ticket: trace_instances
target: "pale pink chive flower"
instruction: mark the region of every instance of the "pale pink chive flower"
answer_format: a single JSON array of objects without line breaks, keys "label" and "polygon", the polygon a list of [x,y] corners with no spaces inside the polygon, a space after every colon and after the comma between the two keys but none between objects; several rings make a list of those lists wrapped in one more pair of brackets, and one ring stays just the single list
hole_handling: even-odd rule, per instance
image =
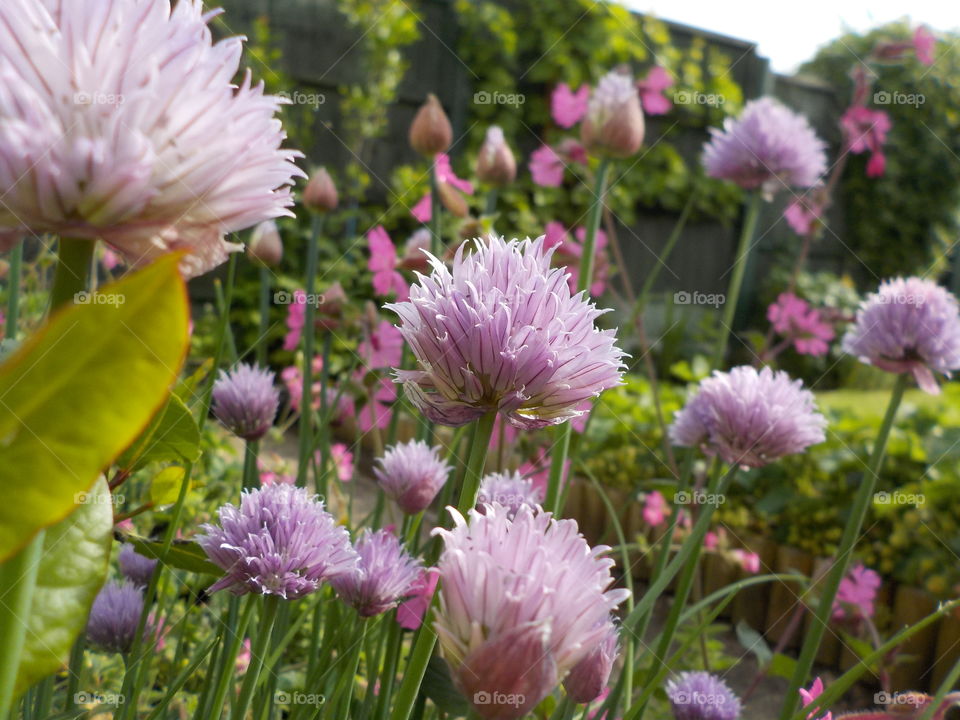
[{"label": "pale pink chive flower", "polygon": [[843,340],[844,351],[885,371],[896,373],[910,372],[923,390],[931,394],[940,392],[934,373],[940,373],[949,377],[952,371],[960,368],[960,317],[956,298],[944,288],[931,281],[915,277],[887,280],[860,305],[855,322],[848,330]]},{"label": "pale pink chive flower", "polygon": [[357,569],[333,578],[330,583],[344,602],[355,609],[361,617],[372,617],[383,613],[393,608],[414,589],[421,572],[420,561],[411,557],[392,533],[383,529],[372,531],[364,529],[357,540],[354,547],[360,559]]},{"label": "pale pink chive flower", "polygon": [[119,567],[123,576],[137,586],[146,587],[149,583],[158,561],[144,556],[138,553],[132,544],[125,543],[121,549],[118,558]]},{"label": "pale pink chive flower", "polygon": [[350,542],[349,534],[325,509],[322,501],[308,494],[306,489],[283,484],[274,484],[260,489],[244,490],[239,507],[227,503],[218,509],[219,525],[203,524],[197,540],[211,561],[225,571],[225,576],[210,587],[209,592],[226,589],[237,595],[249,593],[268,594],[292,600],[316,591],[323,582],[353,571],[360,561]]},{"label": "pale pink chive flower", "polygon": [[186,276],[203,274],[243,247],[224,240],[224,235],[290,212],[292,179],[303,174],[292,162],[300,154],[280,147],[285,137],[277,113],[283,101],[252,85],[249,71],[236,86],[243,41],[237,35],[214,43],[207,23],[217,12],[204,13],[200,0],[138,2],[134,0],[73,0],[69,3],[8,0],[0,5],[0,181],[6,192],[0,212],[0,232],[52,233],[64,238],[103,239],[131,265],[143,264],[175,249],[188,251],[180,267]]},{"label": "pale pink chive flower", "polygon": [[567,83],[561,83],[556,86],[551,95],[551,112],[554,122],[562,128],[569,129],[578,123],[586,115],[590,94],[590,87],[586,84],[582,85],[574,92]]},{"label": "pale pink chive flower", "polygon": [[242,363],[229,372],[220,371],[220,375],[214,385],[212,396],[213,403],[212,407],[213,413],[231,432],[248,441],[258,440],[267,432],[272,425],[279,406],[279,391],[274,385],[275,376],[273,372]]},{"label": "pale pink chive flower", "polygon": [[588,703],[600,697],[606,688],[613,665],[619,653],[619,634],[616,626],[611,619],[604,623],[606,635],[590,652],[573,667],[563,682],[564,687],[571,699],[576,703]]},{"label": "pale pink chive flower", "polygon": [[654,490],[645,494],[644,505],[642,512],[642,516],[645,522],[652,527],[658,527],[664,523],[671,513],[670,508],[663,496],[659,491]]},{"label": "pale pink chive flower", "polygon": [[673,716],[675,720],[736,720],[740,717],[741,702],[734,692],[719,676],[704,671],[680,672],[675,678],[668,681],[665,688]]},{"label": "pale pink chive flower", "polygon": [[872,618],[875,611],[874,604],[877,593],[881,585],[881,578],[876,572],[866,567],[862,564],[858,564],[850,569],[841,581],[833,605],[833,620],[841,620],[845,619],[853,621]]},{"label": "pale pink chive flower", "polygon": [[435,567],[422,570],[417,580],[409,592],[409,598],[398,606],[396,616],[397,623],[404,629],[415,630],[421,626],[425,614],[435,593],[438,581],[438,575]]},{"label": "pale pink chive flower", "polygon": [[782,293],[773,304],[768,307],[767,318],[777,333],[791,342],[798,353],[816,356],[825,355],[829,348],[828,343],[834,339],[835,334],[832,326],[822,320],[819,312],[804,301],[791,293]]},{"label": "pale pink chive flower", "polygon": [[395,246],[385,229],[382,225],[378,225],[367,233],[370,256],[368,263],[368,269],[373,275],[372,282],[374,291],[377,295],[386,296],[394,292],[398,300],[403,301],[408,297],[408,284],[404,277],[397,270],[398,260]]},{"label": "pale pink chive flower", "polygon": [[871,154],[867,164],[866,173],[868,177],[878,177],[884,175],[886,163],[882,148],[892,125],[888,113],[881,110],[875,110],[861,106],[855,106],[848,109],[841,118],[841,125],[844,131],[848,149],[855,154],[870,152]]},{"label": "pale pink chive flower", "polygon": [[431,447],[422,441],[410,441],[388,447],[383,457],[377,459],[374,469],[374,475],[387,496],[394,500],[404,513],[412,515],[421,512],[428,507],[448,478],[451,468],[440,456],[440,448]]},{"label": "pale pink chive flower", "polygon": [[558,187],[562,185],[565,165],[560,155],[550,146],[545,144],[530,154],[529,166],[534,183],[543,187]]},{"label": "pale pink chive flower", "polygon": [[934,54],[936,43],[936,39],[932,32],[926,26],[922,25],[916,28],[913,37],[913,44],[917,59],[924,65],[929,66],[934,63]]},{"label": "pale pink chive flower", "polygon": [[817,411],[813,394],[802,387],[801,380],[793,380],[783,371],[774,372],[768,366],[759,371],[749,366],[739,366],[728,372],[714,371],[712,376],[703,380],[696,392],[676,415],[669,429],[670,438],[674,445],[700,448],[709,455],[718,455],[728,464],[759,468],[786,455],[797,453],[824,440],[825,418]]},{"label": "pale pink chive flower", "polygon": [[702,161],[707,174],[712,177],[731,181],[745,189],[761,189],[766,196],[771,196],[781,189],[812,187],[819,181],[827,166],[824,142],[817,136],[805,117],[794,112],[772,98],[764,97],[748,102],[739,118],[727,117],[722,129],[710,128],[711,138],[704,148]]},{"label": "pale pink chive flower", "polygon": [[[107,652],[126,653],[130,651],[135,639],[144,601],[142,589],[132,582],[126,580],[121,582],[110,581],[102,588],[94,600],[86,626],[86,636],[89,643]],[[153,632],[149,627],[146,632]]]},{"label": "pale pink chive flower", "polygon": [[637,87],[640,97],[643,110],[648,115],[661,115],[669,112],[672,107],[672,102],[664,95],[663,91],[674,85],[674,81],[667,70],[660,66],[653,66],[645,78],[637,82]]},{"label": "pale pink chive flower", "polygon": [[542,492],[534,484],[533,480],[522,475],[516,472],[490,473],[482,479],[477,498],[477,508],[480,512],[484,512],[483,506],[495,503],[504,506],[510,516],[514,516],[521,505],[537,508],[543,500]]},{"label": "pale pink chive flower", "polygon": [[[467,195],[471,195],[475,192],[472,183],[467,180],[457,177],[452,168],[449,156],[443,152],[435,157],[433,168],[436,178],[440,197],[447,209],[453,211],[449,202],[449,198],[462,199],[451,191],[455,190]],[[431,221],[432,215],[432,194],[428,192],[411,210],[411,215],[420,222],[427,223]]]},{"label": "pale pink chive flower", "polygon": [[590,153],[621,158],[629,157],[639,151],[644,139],[645,124],[638,91],[630,73],[615,70],[608,73],[600,80],[589,101],[586,115],[580,129],[580,136],[584,146]]},{"label": "pale pink chive flower", "polygon": [[275,267],[281,263],[283,255],[283,245],[279,230],[275,221],[267,220],[258,224],[251,233],[247,245],[247,257],[268,267]]},{"label": "pale pink chive flower", "polygon": [[578,408],[582,402],[621,382],[623,352],[616,346],[614,330],[599,330],[594,322],[602,313],[581,293],[571,294],[564,272],[550,267],[552,251],[544,248],[543,239],[518,241],[492,236],[487,240],[476,239],[471,253],[466,242],[458,248],[451,269],[432,255],[433,272],[412,286],[409,302],[386,305],[401,318],[400,330],[422,368],[414,371],[396,370],[396,375],[413,403],[432,421],[453,426],[466,424],[489,412],[501,412],[517,427],[538,428],[561,423],[584,413]]},{"label": "pale pink chive flower", "polygon": [[484,719],[513,720],[528,713],[583,659],[608,637],[609,615],[629,594],[627,590],[611,589],[613,560],[601,556],[610,549],[605,546],[590,548],[572,519],[555,520],[551,515],[521,505],[512,521],[503,505],[487,505],[484,515],[471,509],[468,521],[453,508],[449,508],[455,526],[451,530],[437,528],[433,532],[443,538],[444,550],[438,565],[441,578],[440,605],[434,624],[444,656],[451,667],[454,680],[469,701],[487,695],[491,703],[473,703],[474,708]]},{"label": "pale pink chive flower", "polygon": [[[821,677],[817,677],[809,690],[802,688],[798,690],[804,707],[808,706],[814,701],[823,693],[824,687]],[[824,714],[817,714],[816,710],[812,710],[807,716],[808,720],[832,720],[832,713],[828,712]]]}]

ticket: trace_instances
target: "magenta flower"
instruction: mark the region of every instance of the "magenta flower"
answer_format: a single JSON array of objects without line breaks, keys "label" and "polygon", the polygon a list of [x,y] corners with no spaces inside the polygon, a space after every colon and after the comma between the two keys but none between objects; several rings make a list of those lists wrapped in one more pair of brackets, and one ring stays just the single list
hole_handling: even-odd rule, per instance
[{"label": "magenta flower", "polygon": [[[438,153],[435,158],[433,169],[438,185],[438,191],[442,201],[452,188],[467,195],[471,195],[475,192],[472,183],[456,176],[452,169],[449,157],[446,153]],[[428,192],[411,210],[411,214],[414,218],[423,223],[429,223],[432,217],[432,194]]]},{"label": "magenta flower", "polygon": [[351,482],[354,472],[353,453],[349,450],[348,446],[342,443],[333,443],[330,448],[331,459],[336,475],[341,482]]},{"label": "magenta flower", "polygon": [[[608,636],[610,613],[630,594],[625,590],[611,590],[613,561],[600,556],[610,549],[602,545],[591,549],[578,530],[575,520],[555,520],[552,515],[521,506],[512,521],[504,507],[491,504],[483,514],[471,509],[468,522],[451,507],[455,528],[432,531],[443,538],[445,548],[438,565],[441,578],[440,607],[434,623],[444,657],[450,665],[456,683],[481,717],[511,720],[523,716],[536,705],[582,660]],[[476,698],[490,699],[486,704]]]},{"label": "magenta flower", "polygon": [[544,187],[558,187],[562,185],[565,165],[563,160],[557,152],[550,146],[545,144],[531,153],[529,166],[534,183]]},{"label": "magenta flower", "polygon": [[[804,707],[808,706],[816,700],[823,692],[824,687],[821,678],[817,677],[809,690],[803,689],[798,690]],[[808,720],[832,720],[832,713],[828,712],[827,713],[818,715],[815,710],[810,712],[807,716]]]},{"label": "magenta flower", "polygon": [[350,542],[348,533],[325,509],[322,501],[309,495],[305,489],[285,484],[274,484],[262,488],[243,491],[239,508],[227,503],[218,509],[219,525],[205,524],[200,527],[205,532],[196,539],[211,561],[225,571],[225,576],[210,587],[209,592],[226,589],[237,595],[252,593],[276,595],[286,599],[295,599],[316,591],[323,582],[356,569],[359,559]]},{"label": "magenta flower", "polygon": [[[553,220],[545,226],[544,245],[546,249],[555,249],[552,258],[552,266],[565,268],[568,275],[568,282],[571,292],[577,292],[579,277],[579,270],[587,228],[581,226],[576,229],[572,239],[563,224]],[[598,297],[605,292],[610,265],[607,250],[608,240],[605,232],[598,228],[595,240],[595,260],[593,281],[589,290],[591,296]]]},{"label": "magenta flower", "polygon": [[655,490],[647,493],[644,499],[644,506],[642,511],[643,521],[652,527],[658,527],[664,523],[671,512],[669,506],[663,496],[659,491]]},{"label": "magenta flower", "polygon": [[883,175],[885,171],[885,158],[882,148],[892,124],[887,113],[881,110],[875,110],[861,106],[856,106],[848,109],[841,118],[841,124],[845,134],[848,149],[855,154],[870,152],[871,156],[867,165],[866,172],[868,177],[878,177]]},{"label": "magenta flower", "polygon": [[303,290],[294,290],[293,301],[288,306],[287,314],[285,321],[288,331],[284,339],[283,350],[292,351],[298,347],[302,334],[305,323],[305,312],[306,296]]},{"label": "magenta flower", "polygon": [[791,202],[784,211],[783,215],[789,225],[799,236],[804,237],[812,236],[822,223],[825,209],[826,197],[821,187],[806,195],[798,198]]},{"label": "magenta flower", "polygon": [[922,25],[916,28],[913,37],[913,44],[917,59],[924,65],[929,66],[934,63],[934,54],[936,43],[936,39],[932,32],[926,26]]},{"label": "magenta flower", "polygon": [[[388,427],[392,416],[393,406],[397,396],[397,387],[387,376],[374,379],[372,386],[365,386],[366,394],[363,399],[362,406],[357,409],[351,401],[341,404],[341,410],[344,415],[356,415],[357,423],[362,433],[370,432],[374,426],[382,430]],[[355,377],[359,383],[363,380],[364,373],[360,370]]]},{"label": "magenta flower", "polygon": [[577,703],[588,703],[600,697],[606,688],[613,665],[619,653],[619,634],[616,626],[612,620],[607,620],[604,624],[606,634],[594,648],[572,668],[563,682],[564,687],[571,699]]},{"label": "magenta flower", "polygon": [[122,547],[118,557],[119,568],[124,577],[136,585],[142,587],[147,587],[158,561],[138,553],[132,544],[125,543]]},{"label": "magenta flower", "polygon": [[554,122],[562,128],[569,129],[578,123],[586,115],[590,94],[590,87],[586,84],[581,85],[575,93],[566,83],[561,83],[555,87],[551,95],[551,112]]},{"label": "magenta flower", "polygon": [[221,370],[212,392],[212,412],[231,432],[248,441],[258,440],[267,432],[272,425],[279,406],[279,391],[274,385],[275,376],[273,372],[242,363],[229,372]]},{"label": "magenta flower", "polygon": [[384,296],[395,293],[398,300],[402,301],[407,299],[409,285],[401,274],[396,270],[397,264],[397,254],[395,246],[382,225],[378,225],[367,233],[370,256],[368,263],[368,269],[373,275],[372,281],[374,291],[377,295]]},{"label": "magenta flower", "polygon": [[899,278],[883,282],[876,293],[870,295],[860,306],[855,323],[848,330],[843,340],[844,351],[888,372],[899,373],[910,372],[923,390],[931,394],[940,392],[934,373],[940,373],[949,377],[952,371],[960,368],[960,317],[956,298],[944,288],[931,281],[915,277]]},{"label": "magenta flower", "polygon": [[451,426],[464,425],[489,412],[503,413],[516,427],[535,428],[561,423],[582,414],[580,403],[621,382],[623,352],[616,347],[614,330],[597,330],[595,321],[602,313],[581,294],[572,295],[562,271],[550,268],[552,250],[545,250],[542,240],[507,241],[492,235],[487,241],[477,238],[470,253],[466,242],[457,249],[451,272],[442,261],[432,257],[433,272],[411,288],[410,302],[386,305],[401,318],[400,330],[423,369],[395,372],[412,402],[432,421]]},{"label": "magenta flower", "polygon": [[780,189],[813,187],[826,170],[825,144],[817,136],[805,117],[794,112],[772,98],[764,97],[747,103],[739,118],[726,118],[722,129],[710,128],[712,139],[704,146],[703,164],[708,176],[732,181],[745,189],[760,189],[769,197]]},{"label": "magenta flower", "polygon": [[505,507],[510,517],[515,515],[521,504],[534,508],[538,507],[543,500],[542,491],[535,486],[533,480],[525,477],[518,472],[491,473],[485,476],[481,482],[477,498],[477,509],[484,513],[483,506],[496,503]]},{"label": "magenta flower", "polygon": [[743,569],[746,573],[755,574],[760,573],[761,563],[760,556],[756,553],[739,549],[732,549],[731,555]]},{"label": "magenta flower", "polygon": [[707,671],[680,672],[677,677],[668,681],[665,688],[675,720],[736,720],[740,717],[741,702],[729,686],[719,677]]},{"label": "magenta flower", "polygon": [[881,578],[876,572],[866,567],[862,564],[858,564],[850,569],[841,581],[833,604],[833,619],[854,621],[872,618],[875,612],[874,603],[878,591],[881,585]]},{"label": "magenta flower", "polygon": [[394,500],[404,513],[412,515],[421,512],[428,507],[448,478],[451,468],[440,456],[440,448],[428,446],[424,441],[410,441],[389,447],[383,456],[377,460],[374,469],[374,475],[387,496]]},{"label": "magenta flower", "polygon": [[393,367],[400,364],[403,346],[403,338],[399,330],[393,324],[383,319],[367,336],[358,346],[358,353],[363,360],[365,366],[372,369]]},{"label": "magenta flower", "polygon": [[86,637],[91,644],[107,652],[128,653],[132,647],[144,605],[143,591],[140,587],[130,581],[116,582],[112,581],[105,584],[94,600],[86,626]]},{"label": "magenta flower", "polygon": [[290,186],[302,173],[292,162],[300,154],[280,148],[285,135],[276,114],[283,100],[264,94],[263,85],[252,86],[249,71],[237,85],[243,38],[235,35],[214,44],[207,23],[216,13],[205,13],[200,0],[155,0],[149,3],[76,0],[66,3],[11,0],[0,4],[0,22],[6,40],[0,44],[0,116],[0,182],[6,191],[0,211],[0,233],[52,233],[64,238],[104,239],[132,265],[143,264],[173,250],[188,251],[180,266],[186,276],[202,275],[242,247],[224,240],[224,235],[291,212]]},{"label": "magenta flower", "polygon": [[400,600],[410,593],[419,579],[421,570],[420,561],[413,558],[402,548],[398,539],[391,532],[382,529],[372,532],[366,528],[361,534],[354,546],[359,558],[359,564],[356,569],[332,578],[330,583],[344,602],[355,609],[361,617],[373,617],[396,607]]},{"label": "magenta flower", "polygon": [[408,594],[409,598],[398,606],[396,616],[397,623],[404,629],[415,630],[421,626],[425,614],[435,593],[438,581],[438,574],[435,568],[423,569],[417,580],[411,588]]},{"label": "magenta flower", "polygon": [[637,87],[644,112],[648,115],[661,115],[670,111],[673,103],[664,95],[663,91],[672,86],[674,81],[667,70],[660,66],[653,66],[645,78],[637,82]]},{"label": "magenta flower", "polygon": [[[300,365],[291,365],[281,371],[281,379],[288,391],[292,408],[299,413],[303,387],[303,373]],[[317,355],[313,359],[312,365],[311,406],[316,411],[321,407],[320,396],[321,384],[319,380],[323,364],[321,356]]]},{"label": "magenta flower", "polygon": [[835,338],[833,327],[822,320],[819,312],[811,307],[803,300],[790,293],[782,293],[768,309],[767,317],[778,334],[791,341],[798,353],[816,356],[825,355],[829,348],[828,343]]},{"label": "magenta flower", "polygon": [[800,380],[792,381],[786,373],[765,367],[759,371],[749,366],[740,366],[726,373],[717,371],[701,382],[698,390],[676,415],[668,433],[674,445],[701,448],[709,455],[719,455],[727,464],[751,467],[761,467],[785,455],[797,453],[824,440],[825,418],[817,411],[813,394],[803,388]]}]

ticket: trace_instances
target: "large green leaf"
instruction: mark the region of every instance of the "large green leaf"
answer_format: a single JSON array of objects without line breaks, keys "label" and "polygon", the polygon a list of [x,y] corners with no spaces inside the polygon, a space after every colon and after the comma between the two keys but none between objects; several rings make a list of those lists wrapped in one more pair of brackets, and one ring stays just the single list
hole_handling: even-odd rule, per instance
[{"label": "large green leaf", "polygon": [[24,648],[17,676],[15,693],[19,694],[33,683],[54,672],[65,663],[74,640],[84,627],[90,607],[105,578],[109,562],[113,522],[111,496],[105,480],[99,479],[72,514],[46,531],[36,585],[33,595]]},{"label": "large green leaf", "polygon": [[149,540],[133,536],[127,536],[127,541],[133,544],[137,552],[147,557],[161,560],[165,566],[200,574],[223,575],[223,570],[211,562],[204,551],[196,542],[183,540],[174,540],[169,549],[164,554],[162,542]]},{"label": "large green leaf", "polygon": [[171,394],[162,412],[157,414],[133,445],[122,454],[116,463],[120,468],[132,473],[152,462],[164,461],[177,462],[192,462],[199,458],[200,432],[192,414],[182,400],[176,394]]},{"label": "large green leaf", "polygon": [[68,307],[59,312],[0,367],[0,494],[17,501],[0,504],[0,562],[24,547],[38,531],[63,519],[74,510],[76,496],[87,491],[100,473],[137,437],[165,400],[182,362],[187,343],[187,297],[177,266],[178,256],[171,255],[99,291],[109,302],[93,301]]}]

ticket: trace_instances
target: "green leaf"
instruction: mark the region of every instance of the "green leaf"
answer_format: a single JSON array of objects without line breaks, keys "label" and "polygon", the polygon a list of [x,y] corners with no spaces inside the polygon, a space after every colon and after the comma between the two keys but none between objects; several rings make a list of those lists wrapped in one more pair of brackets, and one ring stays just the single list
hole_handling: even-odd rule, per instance
[{"label": "green leaf", "polygon": [[192,414],[183,401],[177,395],[171,394],[163,411],[155,416],[146,429],[132,446],[122,454],[116,462],[117,466],[131,474],[152,462],[194,462],[200,457],[200,432]]},{"label": "green leaf", "polygon": [[75,496],[88,490],[99,475],[139,434],[163,403],[180,367],[187,345],[187,297],[177,266],[179,255],[171,255],[100,290],[119,302],[93,302],[68,306],[56,314],[0,368],[0,494],[17,500],[0,505],[0,562],[26,545],[37,532],[66,518],[75,508]]},{"label": "green leaf", "polygon": [[737,638],[741,645],[755,656],[760,667],[765,667],[771,660],[774,655],[760,633],[749,625],[745,620],[741,619],[735,626],[735,630]]},{"label": "green leaf", "polygon": [[163,553],[163,543],[136,537],[128,536],[127,541],[133,544],[139,553],[147,557],[158,559],[166,565],[174,568],[191,572],[218,576],[223,574],[223,570],[210,561],[203,550],[195,541],[174,541],[166,553]]},{"label": "green leaf", "polygon": [[467,701],[454,685],[446,661],[434,654],[430,659],[421,684],[421,692],[432,701],[443,712],[453,717],[462,717],[468,714],[469,706]]},{"label": "green leaf", "polygon": [[181,487],[186,473],[184,468],[180,466],[170,466],[163,469],[152,478],[149,492],[150,500],[156,508],[175,503],[179,497]]},{"label": "green leaf", "polygon": [[54,672],[65,663],[75,639],[84,628],[90,607],[106,576],[112,540],[113,516],[112,499],[106,481],[100,478],[86,495],[84,504],[80,504],[68,517],[48,529],[44,537],[43,548],[25,641],[14,692],[19,694],[32,684]]},{"label": "green leaf", "polygon": [[768,668],[768,674],[781,677],[788,679],[792,678],[796,664],[796,659],[781,653],[775,653],[772,658]]}]

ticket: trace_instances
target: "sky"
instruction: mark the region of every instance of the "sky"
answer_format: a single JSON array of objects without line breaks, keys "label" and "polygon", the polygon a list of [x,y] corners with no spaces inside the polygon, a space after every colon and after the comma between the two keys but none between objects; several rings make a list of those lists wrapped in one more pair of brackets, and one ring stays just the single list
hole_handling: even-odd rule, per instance
[{"label": "sky", "polygon": [[847,31],[864,31],[881,24],[908,16],[914,24],[925,24],[935,31],[960,30],[960,4],[955,0],[910,0],[909,4],[901,0],[803,0],[799,2],[788,2],[784,0],[729,0],[725,2],[714,0],[620,0],[632,9],[714,32],[757,43],[759,54],[770,59],[773,71],[791,74],[799,65],[813,56],[818,48]]}]

